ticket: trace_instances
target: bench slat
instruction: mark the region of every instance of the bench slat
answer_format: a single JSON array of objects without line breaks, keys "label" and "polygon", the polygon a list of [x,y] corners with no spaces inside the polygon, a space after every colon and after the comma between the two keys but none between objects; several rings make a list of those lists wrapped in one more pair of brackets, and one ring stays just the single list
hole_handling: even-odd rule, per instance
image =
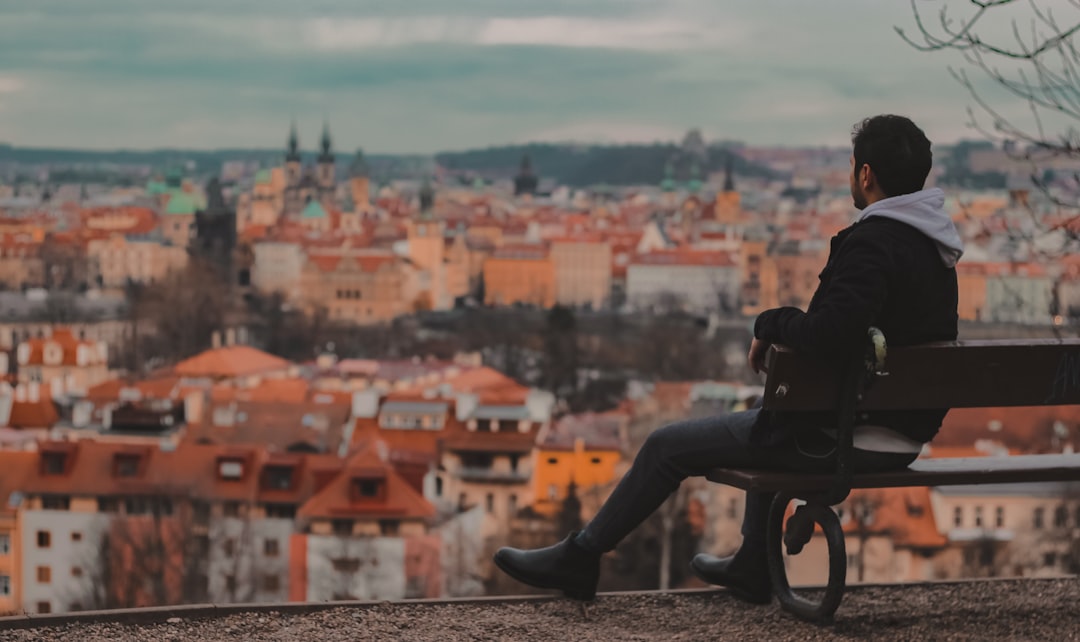
[{"label": "bench slat", "polygon": [[[886,365],[889,376],[877,378],[866,392],[859,408],[864,410],[1061,405],[1080,404],[1080,339],[1013,341],[959,341],[889,349]],[[769,373],[765,387],[764,408],[789,411],[829,410],[835,407],[839,377],[822,361],[775,345],[768,355]]]},{"label": "bench slat", "polygon": [[[906,470],[853,475],[851,488],[923,487],[976,484],[1004,484],[1011,483],[1080,481],[1080,454],[1063,455],[1024,455],[1001,457],[919,459]],[[715,469],[706,476],[708,480],[747,490],[770,491],[792,490],[807,491],[821,491],[829,489],[834,481],[834,474],[815,474],[781,471],[763,471],[728,469]]]}]

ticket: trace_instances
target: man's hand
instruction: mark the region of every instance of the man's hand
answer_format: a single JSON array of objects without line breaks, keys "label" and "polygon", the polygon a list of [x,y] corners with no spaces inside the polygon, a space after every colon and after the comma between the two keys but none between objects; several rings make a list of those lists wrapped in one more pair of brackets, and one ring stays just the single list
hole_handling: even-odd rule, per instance
[{"label": "man's hand", "polygon": [[750,366],[754,373],[767,373],[767,368],[765,364],[765,359],[770,343],[754,338],[752,341],[748,356],[748,361]]}]

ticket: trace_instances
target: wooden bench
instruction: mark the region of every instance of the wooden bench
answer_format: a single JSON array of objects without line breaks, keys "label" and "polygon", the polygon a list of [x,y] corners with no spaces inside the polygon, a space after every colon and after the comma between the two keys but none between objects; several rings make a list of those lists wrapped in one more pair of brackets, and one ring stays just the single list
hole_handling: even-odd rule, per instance
[{"label": "wooden bench", "polygon": [[[839,519],[831,507],[843,502],[853,488],[872,488],[1080,481],[1080,454],[1060,454],[918,460],[905,470],[854,475],[851,471],[852,434],[858,413],[868,410],[1067,405],[1080,403],[1080,340],[962,341],[930,344],[887,350],[881,333],[871,327],[869,349],[842,372],[780,346],[771,348],[767,358],[768,373],[763,404],[763,410],[802,411],[838,409],[839,416],[836,474],[806,474],[793,472],[716,469],[707,476],[709,480],[747,490],[778,492],[770,509],[767,536],[768,561],[773,590],[783,608],[802,618],[822,624],[831,623],[844,594],[847,568],[845,542]],[[823,597],[815,602],[793,593],[787,580],[781,544],[793,555],[798,554],[813,535],[815,522],[822,528],[829,549],[829,578]],[[784,523],[788,505],[794,498],[804,501]]]}]

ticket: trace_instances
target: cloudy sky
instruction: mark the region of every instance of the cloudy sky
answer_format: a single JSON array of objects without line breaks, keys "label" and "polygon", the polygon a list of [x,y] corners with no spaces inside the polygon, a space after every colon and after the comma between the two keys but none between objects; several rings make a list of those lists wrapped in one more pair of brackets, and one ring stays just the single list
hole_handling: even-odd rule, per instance
[{"label": "cloudy sky", "polygon": [[679,138],[689,127],[700,127],[708,138],[738,139],[759,144],[846,144],[851,123],[865,115],[890,111],[912,115],[936,141],[976,136],[965,126],[968,97],[944,70],[952,58],[915,52],[895,36],[894,26],[912,26],[909,5],[899,0],[319,0],[0,0],[0,141],[23,146],[155,149],[283,146],[290,120],[296,117],[304,147],[313,147],[325,115],[339,149],[375,152],[428,152],[534,140],[641,141]]}]

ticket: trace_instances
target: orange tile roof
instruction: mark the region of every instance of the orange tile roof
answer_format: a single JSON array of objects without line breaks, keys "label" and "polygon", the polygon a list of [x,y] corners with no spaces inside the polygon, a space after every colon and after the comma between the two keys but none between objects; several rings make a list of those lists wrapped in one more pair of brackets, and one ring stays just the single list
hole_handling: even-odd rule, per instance
[{"label": "orange tile roof", "polygon": [[[220,444],[262,444],[281,450],[302,446],[313,448],[321,452],[337,452],[344,435],[344,429],[351,412],[350,404],[304,403],[265,401],[229,401],[212,403],[204,412],[202,422],[188,424],[184,437],[186,442]],[[223,425],[214,424],[214,414],[219,411],[229,414],[231,420]]]},{"label": "orange tile roof", "polygon": [[27,339],[22,343],[30,347],[30,353],[26,365],[44,365],[44,358],[45,346],[51,343],[59,345],[62,351],[62,361],[60,365],[69,366],[77,366],[78,346],[95,347],[94,342],[78,339],[69,327],[57,327],[53,329],[51,337],[33,338]]},{"label": "orange tile roof", "polygon": [[200,377],[223,378],[248,376],[286,370],[292,363],[262,351],[246,346],[230,346],[209,350],[176,364],[173,369],[176,374],[185,377]]},{"label": "orange tile roof", "polygon": [[11,494],[15,492],[22,492],[25,487],[26,478],[33,474],[38,460],[37,452],[0,450],[0,470],[5,471],[0,477],[0,513],[13,510],[9,502]]},{"label": "orange tile roof", "polygon": [[[434,516],[434,507],[418,492],[413,488],[389,465],[380,459],[371,448],[361,451],[350,457],[342,473],[338,475],[325,487],[305,502],[297,513],[298,517],[331,519],[352,517],[408,519],[424,519]],[[382,477],[385,481],[385,495],[380,499],[356,500],[351,493],[352,478],[357,475]]]},{"label": "orange tile roof", "polygon": [[938,434],[931,443],[931,450],[947,447],[970,447],[980,440],[991,440],[1001,444],[1012,452],[1033,453],[1059,452],[1069,442],[1075,450],[1080,450],[1080,431],[1070,428],[1066,437],[1062,438],[1055,435],[1054,423],[1062,423],[1068,428],[1080,425],[1080,406],[1043,406],[1038,407],[984,408],[957,408],[949,411]]},{"label": "orange tile roof", "polygon": [[216,402],[231,401],[272,402],[291,403],[302,403],[307,399],[310,385],[307,380],[300,378],[285,378],[283,379],[269,379],[261,382],[258,386],[250,388],[240,388],[226,384],[217,384],[210,390],[210,399]]},{"label": "orange tile roof", "polygon": [[109,380],[96,385],[88,389],[85,398],[90,401],[101,402],[106,402],[118,400],[123,389],[137,389],[145,399],[175,399],[180,397],[178,384],[181,378],[170,374],[166,376],[155,376],[142,381],[127,381],[118,378]]},{"label": "orange tile roof", "polygon": [[37,401],[13,401],[8,423],[9,427],[19,429],[30,429],[51,428],[60,418],[55,405],[46,393]]},{"label": "orange tile roof", "polygon": [[[844,503],[844,511],[851,511],[853,506],[871,507],[872,518],[864,526],[871,533],[884,533],[889,535],[896,546],[918,548],[941,548],[949,542],[938,529],[931,506],[930,489],[922,488],[855,489]],[[858,533],[860,522],[852,517],[843,521],[843,529],[847,534]]]}]

